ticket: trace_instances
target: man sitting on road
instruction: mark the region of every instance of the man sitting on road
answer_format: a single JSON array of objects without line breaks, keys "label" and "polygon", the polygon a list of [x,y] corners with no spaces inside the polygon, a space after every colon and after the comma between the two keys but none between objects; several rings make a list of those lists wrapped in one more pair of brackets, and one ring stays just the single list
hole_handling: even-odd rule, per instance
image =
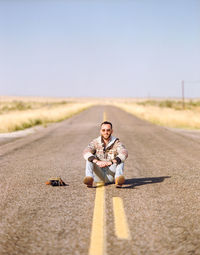
[{"label": "man sitting on road", "polygon": [[96,182],[113,183],[115,179],[116,187],[120,187],[124,184],[125,180],[124,175],[124,162],[128,156],[128,151],[124,146],[119,140],[119,139],[112,136],[113,131],[111,122],[105,121],[101,125],[100,136],[92,141],[84,150],[83,155],[86,161],[86,176],[83,181],[88,187],[92,187],[94,181]]}]

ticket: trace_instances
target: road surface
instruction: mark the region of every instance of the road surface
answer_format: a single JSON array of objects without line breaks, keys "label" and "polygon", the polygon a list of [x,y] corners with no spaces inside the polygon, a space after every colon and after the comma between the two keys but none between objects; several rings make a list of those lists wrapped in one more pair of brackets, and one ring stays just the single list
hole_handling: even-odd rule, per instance
[{"label": "road surface", "polygon": [[[65,121],[50,126],[35,133],[0,146],[0,251],[0,255],[33,254],[42,255],[91,254],[92,230],[94,222],[100,222],[101,218],[94,220],[94,206],[100,189],[104,189],[103,198],[105,203],[103,210],[103,243],[99,243],[92,252],[94,255],[101,254],[152,255],[159,254],[168,255],[200,254],[200,140],[143,121],[119,109],[109,106],[95,106]],[[102,187],[89,189],[82,183],[85,169],[85,162],[82,156],[82,151],[91,140],[99,135],[99,125],[103,119],[105,111],[107,119],[113,123],[114,133],[127,147],[129,154],[125,167],[126,182],[123,188],[117,190],[113,184]],[[44,185],[50,176],[61,176],[68,185],[64,187],[55,187]],[[126,229],[129,233],[128,237],[119,237],[116,232],[117,223],[123,223],[125,219]],[[114,199],[120,199],[123,208],[113,209]],[[100,238],[97,233],[96,239]],[[101,205],[98,210],[102,210]],[[121,211],[120,216],[116,216]],[[115,217],[119,217],[118,221]]]}]

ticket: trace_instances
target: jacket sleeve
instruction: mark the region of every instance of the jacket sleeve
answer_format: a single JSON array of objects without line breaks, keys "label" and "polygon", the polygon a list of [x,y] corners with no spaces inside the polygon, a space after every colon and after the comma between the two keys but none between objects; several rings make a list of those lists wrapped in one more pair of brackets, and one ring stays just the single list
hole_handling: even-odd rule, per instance
[{"label": "jacket sleeve", "polygon": [[116,158],[114,159],[116,159],[118,164],[125,161],[126,160],[128,156],[128,152],[124,145],[119,141],[117,145],[117,150],[118,154]]},{"label": "jacket sleeve", "polygon": [[96,150],[95,146],[95,142],[94,140],[90,143],[89,144],[86,148],[85,148],[83,152],[83,156],[85,160],[89,160],[91,162],[96,158],[95,156]]}]

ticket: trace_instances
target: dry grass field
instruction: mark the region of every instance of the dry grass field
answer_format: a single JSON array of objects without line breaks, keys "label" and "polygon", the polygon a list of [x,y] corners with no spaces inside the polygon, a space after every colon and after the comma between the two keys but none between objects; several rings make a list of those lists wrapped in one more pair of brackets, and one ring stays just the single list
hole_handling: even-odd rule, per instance
[{"label": "dry grass field", "polygon": [[21,130],[34,126],[38,125],[42,125],[46,126],[49,123],[61,121],[70,117],[75,114],[80,112],[87,108],[92,106],[95,102],[89,102],[86,100],[64,99],[50,98],[22,98],[0,97],[0,133],[5,133],[14,131]]},{"label": "dry grass field", "polygon": [[183,109],[181,101],[177,100],[143,100],[136,102],[130,101],[118,102],[114,103],[114,105],[140,118],[162,126],[177,128],[190,129],[200,129],[200,101],[197,100],[193,101],[189,101],[189,100],[185,102],[185,108]]},{"label": "dry grass field", "polygon": [[40,125],[46,126],[48,123],[61,121],[85,109],[94,105],[114,105],[142,119],[144,119],[158,125],[175,128],[194,129],[200,129],[200,101],[196,100],[186,100],[184,110],[181,101],[177,99],[172,100],[158,99],[153,100],[139,99],[131,99],[107,98],[103,99],[97,98],[56,98],[34,97],[0,97],[0,133],[12,132],[13,131],[22,130],[33,126]]}]

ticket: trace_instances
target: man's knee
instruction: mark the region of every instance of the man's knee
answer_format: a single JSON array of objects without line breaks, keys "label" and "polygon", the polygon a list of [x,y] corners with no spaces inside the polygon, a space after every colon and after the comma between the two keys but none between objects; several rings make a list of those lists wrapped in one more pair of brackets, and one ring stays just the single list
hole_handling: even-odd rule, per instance
[{"label": "man's knee", "polygon": [[117,169],[122,169],[123,171],[124,167],[124,163],[122,162],[119,164],[111,164],[113,165],[109,166],[109,168],[112,172],[116,172]]},{"label": "man's knee", "polygon": [[93,171],[94,169],[94,163],[91,162],[87,160],[86,163],[86,171],[88,168],[89,171]]},{"label": "man's knee", "polygon": [[93,166],[94,164],[94,163],[87,160],[86,163],[86,165]]},{"label": "man's knee", "polygon": [[117,165],[117,166],[118,169],[122,169],[123,171],[124,167],[124,163],[122,161],[121,163]]}]

